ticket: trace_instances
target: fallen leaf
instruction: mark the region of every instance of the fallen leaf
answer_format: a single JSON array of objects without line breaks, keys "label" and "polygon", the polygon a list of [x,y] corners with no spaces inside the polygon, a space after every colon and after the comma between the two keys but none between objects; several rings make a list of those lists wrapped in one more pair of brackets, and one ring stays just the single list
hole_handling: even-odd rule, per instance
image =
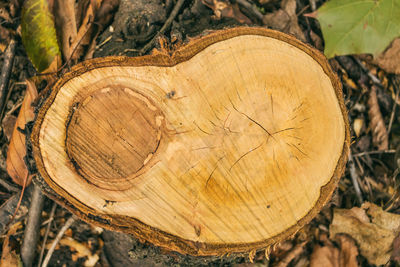
[{"label": "fallen leaf", "polygon": [[17,231],[21,228],[22,224],[23,223],[19,222],[14,224],[10,227],[10,228],[3,242],[2,250],[2,254],[0,264],[0,266],[9,267],[22,267],[22,262],[19,255],[16,252],[15,244],[13,244],[11,237],[16,234]]},{"label": "fallen leaf", "polygon": [[217,19],[224,18],[232,18],[243,24],[252,24],[252,21],[240,11],[239,7],[237,3],[233,4],[228,1],[218,0],[202,0],[202,3],[208,7],[212,9]]},{"label": "fallen leaf", "polygon": [[360,249],[360,254],[364,256],[372,264],[381,265],[385,264],[389,261],[391,254],[393,242],[399,231],[400,223],[400,215],[395,214],[383,211],[381,208],[371,203],[365,202],[361,208],[353,208],[349,210],[345,209],[335,209],[333,220],[330,226],[330,238],[334,237],[338,234],[343,233],[347,234],[353,238],[357,243]]},{"label": "fallen leaf", "polygon": [[17,118],[17,117],[11,114],[6,114],[3,119],[2,124],[3,131],[8,140],[10,140]]},{"label": "fallen leaf", "polygon": [[41,72],[47,69],[52,63],[60,55],[53,18],[48,6],[47,0],[26,0],[24,4],[22,12],[21,31],[22,42],[29,58],[37,70]]},{"label": "fallen leaf", "polygon": [[327,267],[339,267],[339,249],[330,244],[325,246],[316,245],[311,255],[310,262],[310,267],[318,267],[322,266]]},{"label": "fallen leaf", "polygon": [[345,235],[336,235],[335,239],[339,245],[340,249],[334,246],[330,240],[323,241],[324,246],[316,245],[314,248],[310,261],[310,267],[317,267],[321,266],[328,267],[339,267],[343,266],[350,267],[357,267],[358,265],[357,261],[358,249],[353,239]]},{"label": "fallen leaf", "polygon": [[391,259],[397,262],[398,263],[400,263],[400,233],[399,233],[393,242],[393,248],[391,256]]},{"label": "fallen leaf", "polygon": [[67,60],[71,57],[72,51],[72,41],[76,38],[77,34],[77,26],[75,15],[75,0],[54,0],[54,7],[55,23],[57,31],[56,31],[59,38],[61,44],[61,48],[64,59]]},{"label": "fallen leaf", "polygon": [[[10,176],[15,183],[22,186],[26,177],[28,176],[28,171],[24,159],[26,155],[26,138],[25,134],[21,133],[19,129],[24,130],[27,122],[33,121],[35,116],[34,112],[34,108],[32,106],[32,102],[36,99],[38,95],[36,87],[33,81],[27,79],[26,84],[27,86],[25,96],[16,122],[14,128],[7,152],[7,156],[6,163],[7,171]],[[31,181],[29,179],[26,184],[28,185]]]},{"label": "fallen leaf", "polygon": [[400,38],[396,38],[386,50],[377,57],[374,61],[374,63],[384,70],[389,73],[400,74]]},{"label": "fallen leaf", "polygon": [[346,235],[341,235],[341,234],[335,236],[335,240],[339,243],[340,248],[339,259],[339,266],[353,267],[357,267],[358,265],[357,259],[358,253],[358,249],[353,239],[349,237]]},{"label": "fallen leaf", "polygon": [[119,4],[119,0],[108,0],[106,1],[102,1],[101,5],[97,12],[96,13],[95,20],[97,24],[101,26],[101,27],[100,31],[104,29],[111,21],[113,17],[115,12],[117,11]]},{"label": "fallen leaf", "polygon": [[376,86],[372,86],[370,92],[369,96],[368,103],[369,108],[368,113],[370,121],[369,125],[372,131],[373,143],[379,150],[387,150],[389,143],[389,139],[386,127],[380,110],[379,105],[377,98],[377,90]]},{"label": "fallen leaf", "polygon": [[296,0],[283,0],[281,3],[281,9],[269,14],[264,15],[263,22],[268,27],[287,33],[291,34],[295,36],[302,41],[306,41],[304,34],[299,25],[297,16],[296,11]]},{"label": "fallen leaf", "polygon": [[310,17],[316,17],[319,21],[325,42],[325,55],[329,58],[340,55],[370,53],[376,55],[384,50],[394,39],[400,35],[400,1],[394,0],[360,0],[356,1],[342,0],[330,0],[321,6],[315,13],[307,14]]},{"label": "fallen leaf", "polygon": [[96,12],[95,14],[94,25],[95,28],[92,34],[92,39],[90,44],[84,57],[85,60],[93,57],[93,54],[96,48],[96,40],[99,34],[109,25],[110,25],[113,19],[115,13],[118,9],[119,4],[119,0],[110,0],[106,1],[102,1],[100,6]]},{"label": "fallen leaf", "polygon": [[89,47],[93,39],[94,22],[96,11],[100,8],[101,4],[101,0],[94,0],[90,1],[80,27],[76,36],[74,40],[71,40],[72,43],[71,46],[72,53],[71,58],[74,61],[78,61],[83,55],[85,51],[85,48]]}]

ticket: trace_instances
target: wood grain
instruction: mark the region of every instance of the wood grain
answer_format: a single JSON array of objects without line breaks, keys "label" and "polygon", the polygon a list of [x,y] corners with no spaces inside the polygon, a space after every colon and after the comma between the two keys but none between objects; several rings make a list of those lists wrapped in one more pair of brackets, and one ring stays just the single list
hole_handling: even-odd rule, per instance
[{"label": "wood grain", "polygon": [[161,52],[139,58],[111,57],[91,60],[76,66],[57,83],[40,111],[35,124],[32,139],[35,160],[41,175],[50,188],[46,192],[85,220],[111,229],[132,233],[138,237],[168,249],[195,255],[220,255],[233,252],[246,252],[267,247],[292,235],[313,218],[329,199],[344,169],[349,143],[349,128],[340,85],[324,57],[316,50],[285,34],[260,28],[236,28],[216,32],[193,40],[173,53]]}]

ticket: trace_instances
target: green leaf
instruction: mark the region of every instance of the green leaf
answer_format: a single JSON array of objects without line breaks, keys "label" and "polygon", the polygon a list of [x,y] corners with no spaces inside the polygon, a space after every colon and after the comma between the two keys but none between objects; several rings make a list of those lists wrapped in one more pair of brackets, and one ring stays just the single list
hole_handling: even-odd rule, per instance
[{"label": "green leaf", "polygon": [[21,27],[22,41],[28,56],[37,70],[40,72],[48,68],[55,58],[56,56],[60,55],[53,18],[48,6],[47,0],[26,0],[23,7]]},{"label": "green leaf", "polygon": [[320,23],[325,43],[325,55],[329,58],[338,55],[369,53],[376,55],[384,50],[396,37],[400,36],[400,0],[330,0],[317,10],[317,18]]}]

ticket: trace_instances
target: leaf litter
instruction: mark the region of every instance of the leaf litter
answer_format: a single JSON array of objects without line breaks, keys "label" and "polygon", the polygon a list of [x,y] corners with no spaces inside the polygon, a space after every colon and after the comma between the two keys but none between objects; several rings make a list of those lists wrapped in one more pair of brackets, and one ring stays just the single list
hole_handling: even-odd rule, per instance
[{"label": "leaf litter", "polygon": [[387,263],[391,256],[393,242],[400,231],[400,215],[387,212],[373,203],[365,202],[360,208],[354,207],[351,209],[334,209],[334,213],[333,220],[330,226],[330,238],[334,238],[338,234],[347,234],[355,240],[360,249],[360,253],[367,258],[370,263],[377,265],[382,265]]},{"label": "leaf litter", "polygon": [[[333,222],[330,224],[331,219],[325,214],[313,221],[323,221],[325,225],[330,225],[331,229],[325,228],[321,225],[322,232],[327,231],[331,232],[330,241],[327,237],[326,240],[320,239],[320,245],[316,245],[312,250],[310,243],[303,246],[299,245],[305,242],[297,237],[294,240],[286,242],[293,244],[284,249],[279,257],[282,261],[281,264],[291,264],[291,265],[310,262],[311,265],[315,264],[318,260],[325,259],[322,266],[356,266],[357,262],[358,248],[360,248],[360,255],[367,258],[370,263],[376,261],[378,257],[374,259],[367,257],[369,251],[361,248],[361,244],[356,234],[351,235],[351,233],[344,234],[340,234],[338,229],[340,229],[336,210],[335,210]],[[74,64],[74,61],[78,61],[83,58],[90,58],[95,50],[96,38],[103,28],[95,29],[93,21],[93,16],[96,21],[106,17],[102,15],[102,12],[108,15],[107,10],[115,10],[115,6],[110,7],[109,3],[114,1],[86,1],[87,4],[75,14],[76,26],[76,37],[73,29],[64,29],[67,33],[61,43],[65,43],[60,49],[65,62],[72,55],[74,59],[66,63]],[[289,0],[287,1],[261,1],[266,7],[277,6],[278,2],[280,7],[273,9],[266,9],[266,13],[264,17],[265,21],[269,26],[294,35],[298,38],[302,40],[308,41],[304,28],[309,22],[297,14],[305,7],[301,5],[303,1],[297,1]],[[224,17],[230,17],[242,23],[251,23],[251,19],[246,14],[241,11],[240,6],[227,1],[214,1],[208,0],[209,3],[225,2],[228,8],[228,12],[223,14],[215,7],[211,7],[216,19],[220,19]],[[380,179],[380,172],[374,172],[376,177],[365,177],[365,181],[360,181],[364,190],[364,194],[369,190],[377,192],[377,199],[382,199],[379,190],[386,191],[385,184],[389,184]],[[339,190],[342,195],[339,203],[340,207],[355,205],[348,199],[348,195],[342,192],[347,192],[351,187],[348,182],[348,178],[344,177],[341,182]],[[358,133],[357,138],[364,140],[367,136],[375,131],[376,126],[372,122],[371,118],[369,122],[363,118],[363,121],[369,125],[369,129],[364,129],[358,125],[357,128]],[[384,261],[388,259],[387,254],[395,260],[399,258],[399,234],[395,236],[391,253],[385,253]],[[354,84],[345,89],[349,95],[347,101],[353,101],[351,93],[360,93],[368,95],[369,88],[358,89],[358,85]],[[311,39],[315,44],[318,43],[318,48],[323,48],[323,42],[319,32],[315,27],[311,27],[310,32]],[[379,97],[377,96],[376,104],[367,106],[370,111],[373,106],[378,107],[382,119],[380,123],[385,129],[385,120],[387,116],[379,107],[381,105]],[[371,215],[363,216],[361,211],[359,221],[368,226],[376,224],[381,225],[372,219]],[[373,142],[378,150],[385,147],[381,146],[383,142],[378,137],[377,141]],[[364,166],[363,159],[356,157],[357,168]],[[73,247],[77,247],[73,250],[78,251],[79,244],[69,241],[64,241]],[[386,59],[393,59],[392,62],[395,62],[396,51],[394,54],[387,54]],[[64,21],[68,21],[72,13],[67,12],[63,16]],[[261,262],[263,258],[257,253],[254,257],[255,261]],[[57,63],[51,68],[57,71],[61,64]],[[393,45],[383,52],[382,56],[396,46]],[[393,132],[397,133],[396,125],[399,124],[395,118],[394,128]],[[365,209],[363,205],[362,209],[367,215],[371,208]],[[364,183],[376,183],[371,185],[373,189],[368,189],[368,186]],[[389,71],[390,67],[385,67],[381,61],[380,66]],[[391,68],[397,69],[396,63],[392,63]],[[396,210],[397,205],[393,205],[390,209]],[[57,31],[61,30],[55,20]],[[364,149],[370,148],[367,141]],[[307,253],[312,252],[312,256],[308,258]],[[362,103],[362,100],[358,99],[356,104]],[[325,39],[326,48],[330,46]],[[309,238],[314,234],[308,233]],[[68,51],[63,48],[69,46]],[[383,220],[390,220],[388,216]],[[389,147],[392,144],[389,138]],[[369,170],[362,170],[363,173]],[[385,2],[383,0],[375,2]],[[54,59],[49,66],[54,63]],[[365,111],[360,111],[359,115]],[[357,144],[358,139],[354,140]],[[79,1],[80,4],[85,1]],[[387,178],[390,179],[390,173]],[[301,247],[303,249],[294,249]],[[374,163],[370,163],[372,167]],[[284,260],[287,255],[289,257]],[[329,1],[334,3],[334,0]],[[388,189],[387,192],[392,192]],[[375,215],[378,217],[382,215]]]}]

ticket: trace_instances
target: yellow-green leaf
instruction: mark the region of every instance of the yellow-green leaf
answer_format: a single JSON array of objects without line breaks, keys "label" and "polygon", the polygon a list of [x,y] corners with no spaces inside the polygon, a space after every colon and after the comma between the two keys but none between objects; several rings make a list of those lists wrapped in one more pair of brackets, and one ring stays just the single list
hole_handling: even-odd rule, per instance
[{"label": "yellow-green leaf", "polygon": [[53,17],[49,9],[47,0],[26,0],[23,7],[22,14],[22,21],[21,25],[22,41],[28,56],[37,70],[40,72],[48,68],[56,56],[60,55],[56,34]]},{"label": "yellow-green leaf", "polygon": [[325,53],[328,58],[339,55],[369,53],[376,55],[384,50],[396,37],[400,36],[400,0],[330,0],[317,10],[316,17],[320,23],[325,43]]}]

